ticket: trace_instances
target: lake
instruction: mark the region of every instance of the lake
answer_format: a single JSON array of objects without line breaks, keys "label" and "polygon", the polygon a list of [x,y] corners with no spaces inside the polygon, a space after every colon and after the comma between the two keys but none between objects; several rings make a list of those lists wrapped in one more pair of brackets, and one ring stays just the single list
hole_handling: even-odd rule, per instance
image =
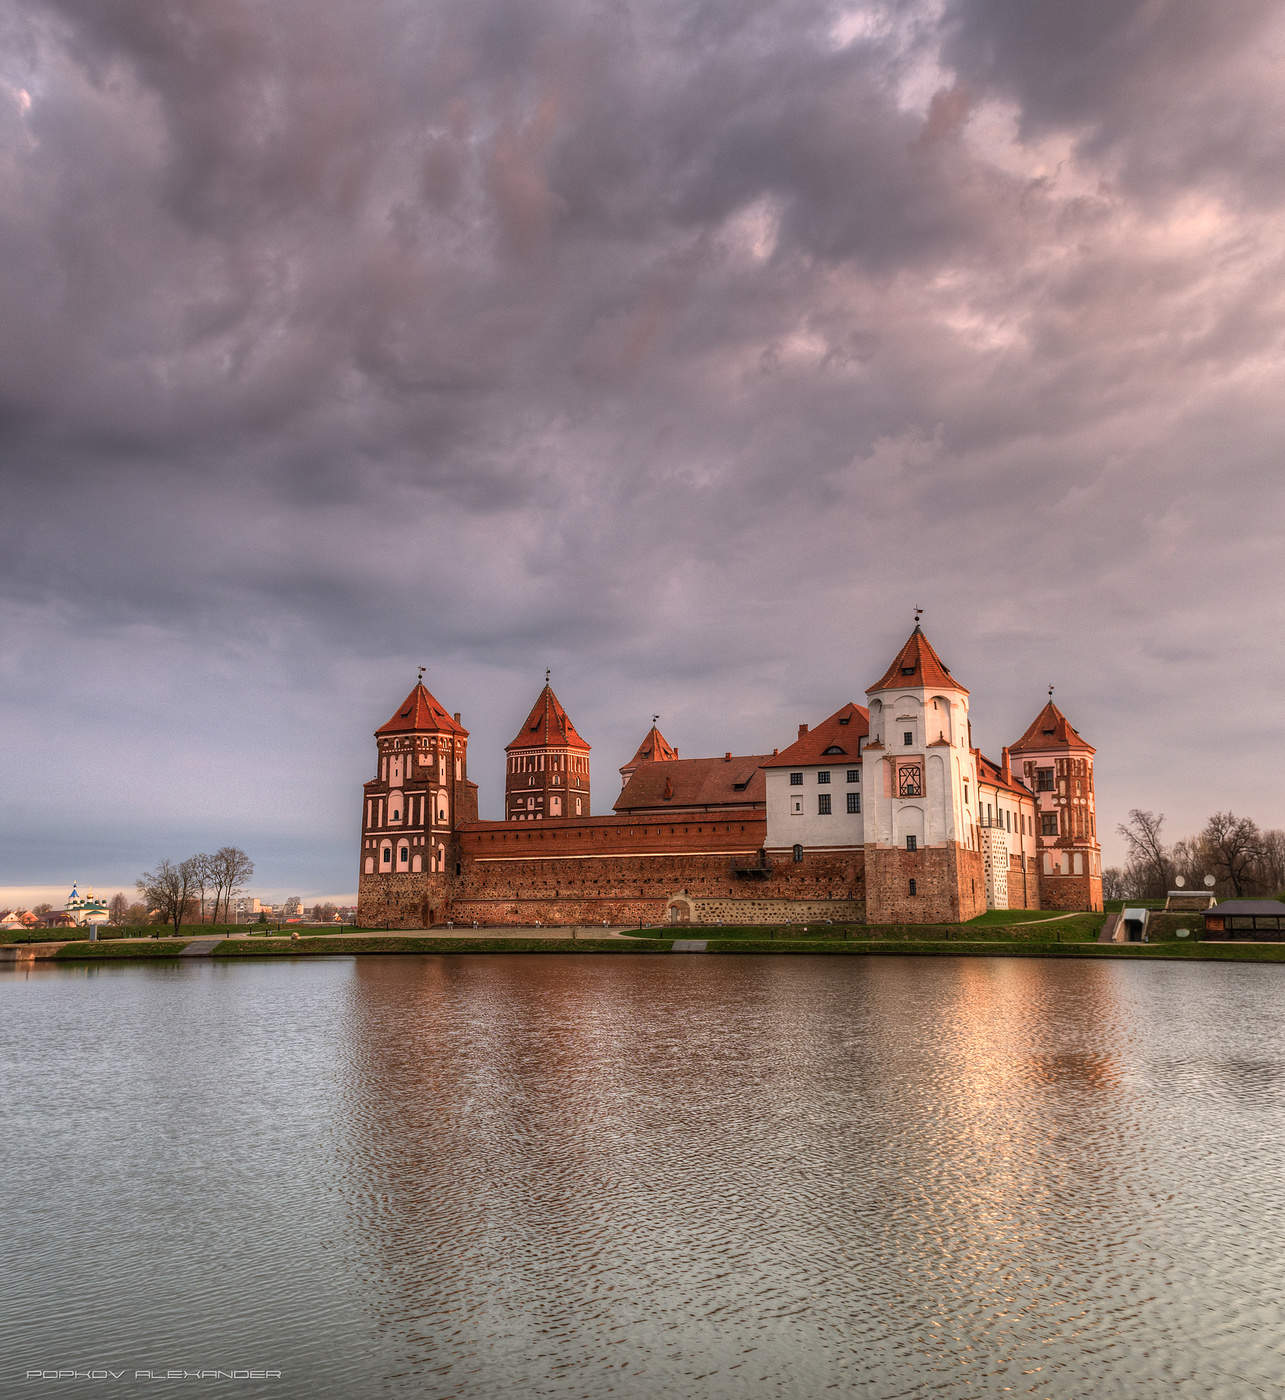
[{"label": "lake", "polygon": [[[1280,1394],[1285,1201],[1285,967],[968,958],[647,955],[411,956],[26,966],[0,971],[4,1184],[0,1218],[0,1394],[511,1397],[912,1397],[1248,1396]],[[165,1380],[162,1371],[279,1370],[281,1379]],[[25,1380],[27,1370],[124,1370],[121,1379]]]}]

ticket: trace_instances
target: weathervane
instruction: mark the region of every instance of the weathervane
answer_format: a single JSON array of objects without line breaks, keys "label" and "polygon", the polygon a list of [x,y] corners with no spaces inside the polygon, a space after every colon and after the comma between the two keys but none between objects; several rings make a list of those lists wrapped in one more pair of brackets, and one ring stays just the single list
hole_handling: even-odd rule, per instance
[{"label": "weathervane", "polygon": [[417,680],[419,684],[422,684],[426,670],[426,666],[420,665],[418,668],[418,673]]},{"label": "weathervane", "polygon": [[920,624],[920,619],[924,610],[921,606],[914,609],[915,619],[915,625],[917,629]]},{"label": "weathervane", "polygon": [[546,667],[545,680],[545,684],[548,685],[550,681],[551,669],[548,667]]},{"label": "weathervane", "polygon": [[659,713],[652,714],[652,727],[655,727],[660,717],[661,717]]},{"label": "weathervane", "polygon": [[1051,702],[1054,692],[1055,686],[1051,683],[1048,687],[1048,694]]}]

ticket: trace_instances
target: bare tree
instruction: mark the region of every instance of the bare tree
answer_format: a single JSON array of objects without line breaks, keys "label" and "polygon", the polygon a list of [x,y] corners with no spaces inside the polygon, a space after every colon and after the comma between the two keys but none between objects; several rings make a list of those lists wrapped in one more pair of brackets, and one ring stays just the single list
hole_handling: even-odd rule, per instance
[{"label": "bare tree", "polygon": [[109,919],[112,925],[118,926],[124,924],[127,920],[129,908],[129,903],[125,895],[121,892],[116,892],[109,902],[108,909]]},{"label": "bare tree", "polygon": [[1271,829],[1261,833],[1262,849],[1259,861],[1259,873],[1261,888],[1266,893],[1281,895],[1285,894],[1285,831],[1278,829]]},{"label": "bare tree", "polygon": [[197,873],[196,858],[189,858],[175,865],[167,859],[162,861],[154,872],[145,872],[137,882],[137,887],[145,903],[157,912],[161,922],[172,923],[177,936],[194,895]]},{"label": "bare tree", "polygon": [[36,905],[32,908],[31,912],[42,917],[52,912],[52,906],[48,903],[41,903]]},{"label": "bare tree", "polygon": [[1159,897],[1167,892],[1172,876],[1171,856],[1160,837],[1165,815],[1139,809],[1131,809],[1128,822],[1117,826],[1128,847],[1130,872],[1136,876],[1139,886],[1137,893],[1144,897]]},{"label": "bare tree", "polygon": [[242,891],[245,884],[254,875],[254,864],[242,849],[225,845],[210,857],[212,864],[212,882],[215,887],[215,921],[218,921],[220,904],[224,912],[224,921],[230,921],[230,909],[233,897]]},{"label": "bare tree", "polygon": [[[206,889],[216,886],[217,871],[215,858],[207,853],[198,853],[190,858],[193,863],[195,885],[199,904],[199,922],[206,922]],[[217,921],[218,902],[216,887],[215,918]]]},{"label": "bare tree", "polygon": [[1235,898],[1256,892],[1259,886],[1257,869],[1264,853],[1262,835],[1256,823],[1247,818],[1239,818],[1229,811],[1214,813],[1198,839],[1206,849],[1216,878],[1226,883]]},{"label": "bare tree", "polygon": [[1104,900],[1111,900],[1124,899],[1126,895],[1126,883],[1124,870],[1119,867],[1108,867],[1102,871],[1102,888]]}]

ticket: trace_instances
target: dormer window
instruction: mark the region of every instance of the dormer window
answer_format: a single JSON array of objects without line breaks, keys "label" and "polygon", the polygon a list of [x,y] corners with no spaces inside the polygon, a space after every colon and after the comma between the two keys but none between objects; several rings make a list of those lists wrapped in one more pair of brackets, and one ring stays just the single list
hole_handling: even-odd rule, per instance
[{"label": "dormer window", "polygon": [[841,746],[835,745],[831,745],[824,750],[824,755],[830,755],[843,754],[846,752]]},{"label": "dormer window", "polygon": [[908,666],[902,666],[900,669],[900,674],[905,675],[913,675],[915,671],[915,666],[912,665]]}]

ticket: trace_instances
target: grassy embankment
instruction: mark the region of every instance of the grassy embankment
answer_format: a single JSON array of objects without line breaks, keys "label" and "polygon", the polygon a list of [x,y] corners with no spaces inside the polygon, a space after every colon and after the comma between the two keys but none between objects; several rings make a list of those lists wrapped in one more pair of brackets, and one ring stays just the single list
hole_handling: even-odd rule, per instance
[{"label": "grassy embankment", "polygon": [[53,954],[54,959],[71,961],[90,960],[147,959],[176,957],[191,940],[186,938],[149,940],[138,942],[123,942],[119,940],[97,941],[84,941],[65,944]]},{"label": "grassy embankment", "polygon": [[[1198,942],[1195,937],[1176,938],[1180,927],[1199,933],[1201,922],[1189,914],[1152,915],[1148,944],[1100,944],[1095,941],[1104,917],[1099,914],[1078,914],[1066,917],[1045,911],[992,911],[968,923],[948,925],[824,925],[710,926],[685,929],[645,928],[624,939],[528,937],[439,937],[426,933],[388,933],[362,937],[319,931],[300,936],[261,936],[224,941],[213,950],[213,957],[241,957],[419,953],[646,953],[671,951],[675,937],[704,940],[710,953],[870,955],[891,954],[993,956],[1086,957],[1274,962],[1285,962],[1285,944]],[[173,957],[188,940],[150,940],[133,944],[81,942],[67,945],[55,955],[64,961],[120,957]]]}]

